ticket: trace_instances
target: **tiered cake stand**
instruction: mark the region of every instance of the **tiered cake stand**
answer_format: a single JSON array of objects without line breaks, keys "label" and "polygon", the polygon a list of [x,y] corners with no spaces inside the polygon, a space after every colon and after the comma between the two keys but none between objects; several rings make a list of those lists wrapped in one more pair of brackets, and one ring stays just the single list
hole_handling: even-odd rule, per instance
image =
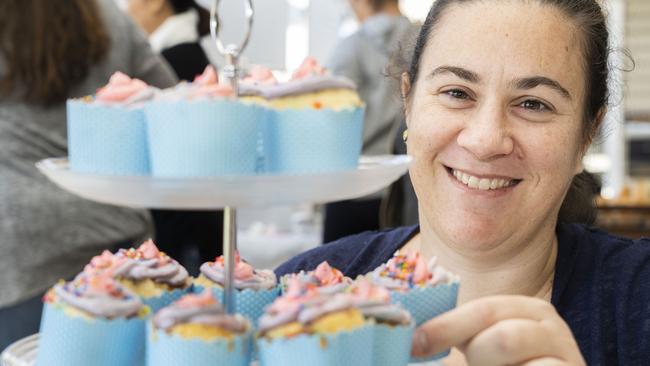
[{"label": "tiered cake stand", "polygon": [[[306,202],[322,203],[359,197],[375,192],[392,183],[407,171],[411,158],[405,155],[362,157],[356,170],[317,174],[295,175],[238,176],[200,178],[164,178],[133,176],[104,176],[70,171],[67,158],[54,158],[42,160],[36,164],[37,168],[58,186],[81,197],[103,203],[140,208],[197,209],[208,209],[229,208],[230,220],[225,217],[224,238],[224,254],[227,245],[232,245],[232,250],[236,250],[236,233],[235,207],[258,207],[276,205],[287,205]],[[39,336],[34,334],[15,343],[2,353],[1,366],[34,366]],[[227,311],[235,312],[233,301]],[[232,267],[227,265],[226,270],[232,272]],[[226,284],[225,288],[233,291],[231,286]],[[224,291],[224,296],[233,296]],[[229,303],[224,298],[224,305]]]},{"label": "tiered cake stand", "polygon": [[[373,193],[387,186],[406,173],[411,158],[405,155],[361,157],[357,169],[353,170],[314,174],[292,175],[227,176],[193,178],[164,178],[145,176],[107,176],[70,171],[67,158],[53,158],[42,160],[36,164],[37,168],[58,186],[81,197],[103,203],[138,208],[160,208],[181,210],[212,209],[224,208],[224,232],[223,249],[226,273],[224,287],[224,307],[228,313],[236,313],[232,286],[235,252],[237,247],[236,236],[236,207],[260,207],[278,205],[288,205],[307,202],[320,203],[356,198]],[[220,23],[217,11],[220,0],[214,0],[211,12],[211,31],[218,48],[228,63],[221,72],[229,79],[237,92],[238,61],[239,55],[248,42],[253,16],[252,0],[245,0],[245,7],[247,31],[241,46],[232,45],[224,46],[218,36]],[[34,364],[37,350],[38,336],[34,334],[15,343],[2,353],[0,366],[30,366]]]}]

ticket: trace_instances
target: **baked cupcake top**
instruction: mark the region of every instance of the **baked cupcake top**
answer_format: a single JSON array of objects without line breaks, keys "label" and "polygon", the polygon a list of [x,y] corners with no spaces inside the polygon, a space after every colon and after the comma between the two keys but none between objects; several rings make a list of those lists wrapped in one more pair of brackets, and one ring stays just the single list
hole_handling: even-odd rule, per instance
[{"label": "baked cupcake top", "polygon": [[440,284],[455,282],[457,281],[456,276],[437,264],[437,259],[435,256],[427,263],[419,252],[415,251],[404,252],[397,251],[391,259],[386,263],[381,265],[373,271],[367,276],[376,284],[387,288],[391,290],[406,290],[417,287],[434,286]]},{"label": "baked cupcake top", "polygon": [[172,304],[158,311],[153,318],[153,324],[158,329],[170,332],[176,327],[190,324],[212,328],[216,328],[222,331],[221,335],[234,334],[240,334],[245,332],[249,329],[248,321],[244,318],[238,315],[229,315],[225,313],[221,304],[217,301],[209,290],[205,290],[200,294],[189,294],[182,297]]},{"label": "baked cupcake top", "polygon": [[192,82],[182,82],[171,88],[165,89],[157,95],[157,100],[169,101],[192,100],[208,100],[233,97],[234,92],[231,86],[228,82],[219,80],[219,77],[215,69],[212,65],[207,65],[202,74],[196,76]]},{"label": "baked cupcake top", "polygon": [[[252,68],[250,76],[242,80],[240,87],[240,94],[247,96],[259,96],[271,101],[273,107],[282,109],[289,108],[310,107],[314,109],[328,108],[339,109],[349,107],[362,107],[362,103],[356,92],[356,85],[350,80],[344,77],[331,75],[328,71],[313,58],[308,57],[294,73],[289,81],[278,83],[267,68]],[[290,97],[290,100],[277,100]]]},{"label": "baked cupcake top", "polygon": [[94,257],[84,269],[84,272],[105,272],[114,277],[137,281],[149,279],[153,280],[154,282],[166,284],[172,287],[186,287],[189,283],[189,275],[186,269],[175,260],[171,258],[163,252],[160,252],[152,240],[147,240],[137,248],[121,249],[115,254],[105,251],[99,256]]},{"label": "baked cupcake top", "polygon": [[[255,269],[249,264],[242,260],[238,252],[235,256],[234,280],[233,284],[236,289],[266,290],[274,288],[277,284],[277,280],[273,271],[269,270],[259,270]],[[200,270],[201,274],[212,282],[223,286],[225,279],[225,261],[223,256],[219,256],[213,262],[206,262],[201,265]]]},{"label": "baked cupcake top", "polygon": [[324,294],[320,292],[315,288],[305,287],[300,281],[298,277],[293,277],[288,280],[288,288],[284,295],[278,298],[270,305],[265,309],[265,313],[259,320],[259,329],[262,335],[270,330],[279,327],[292,324],[296,325],[295,330],[295,334],[309,332],[309,327],[306,327],[315,321],[327,315],[355,308],[355,302],[353,297],[346,293],[330,294]]},{"label": "baked cupcake top", "polygon": [[298,273],[286,275],[282,277],[282,286],[287,290],[289,281],[296,279],[296,283],[308,289],[315,289],[322,293],[331,293],[331,294],[344,291],[352,282],[353,280],[343,275],[341,271],[333,267],[331,267],[327,261],[323,261],[312,271],[302,271]]},{"label": "baked cupcake top", "polygon": [[90,274],[81,272],[73,281],[67,282],[62,282],[54,286],[52,290],[46,294],[44,300],[49,303],[53,303],[57,302],[68,305],[96,317],[107,318],[125,318],[137,315],[143,306],[138,296],[133,293],[106,273],[98,273]]},{"label": "baked cupcake top", "polygon": [[156,93],[157,89],[148,85],[142,80],[131,78],[127,75],[118,71],[113,74],[110,78],[108,84],[98,89],[94,99],[95,102],[103,104],[122,105],[137,106],[148,100],[152,99]]},{"label": "baked cupcake top", "polygon": [[386,288],[372,284],[371,282],[364,278],[360,278],[351,285],[348,292],[352,298],[355,305],[362,313],[365,317],[374,319],[381,323],[398,324],[406,325],[410,323],[412,319],[410,313],[399,305],[390,303],[390,293]]}]

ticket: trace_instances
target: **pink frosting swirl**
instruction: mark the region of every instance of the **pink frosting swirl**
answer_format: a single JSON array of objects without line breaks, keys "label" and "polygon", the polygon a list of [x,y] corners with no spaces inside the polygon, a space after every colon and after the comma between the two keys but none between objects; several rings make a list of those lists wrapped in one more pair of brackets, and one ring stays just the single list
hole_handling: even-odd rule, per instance
[{"label": "pink frosting swirl", "polygon": [[308,77],[313,76],[325,75],[326,71],[325,67],[319,64],[319,63],[315,58],[311,57],[307,57],[300,66],[292,75],[292,80],[304,79]]},{"label": "pink frosting swirl", "polygon": [[118,278],[124,278],[136,280],[152,279],[157,282],[169,284],[174,287],[185,287],[188,283],[189,275],[185,268],[177,262],[158,249],[151,239],[141,244],[139,248],[121,249],[115,255],[106,250],[100,255],[93,258],[84,268],[84,272],[89,273],[106,273],[111,276]]},{"label": "pink frosting swirl", "polygon": [[108,84],[97,91],[96,98],[99,101],[109,103],[117,103],[124,102],[126,103],[139,101],[150,97],[152,93],[149,86],[141,80],[137,79],[133,79],[121,72],[115,72],[110,78]]},{"label": "pink frosting swirl", "polygon": [[248,76],[243,79],[242,82],[257,85],[274,85],[278,83],[277,79],[275,77],[270,69],[266,67],[260,65],[256,65],[251,68]]},{"label": "pink frosting swirl", "polygon": [[[239,252],[235,256],[234,283],[234,287],[238,289],[269,290],[276,286],[277,280],[273,271],[267,270],[257,270],[240,258]],[[201,273],[206,277],[216,283],[223,285],[225,280],[225,260],[223,256],[219,256],[212,262],[203,263],[200,268]]]},{"label": "pink frosting swirl", "polygon": [[249,327],[248,321],[244,318],[238,315],[231,315],[225,314],[221,304],[214,297],[210,290],[205,290],[200,294],[189,294],[184,296],[171,305],[160,310],[156,313],[153,319],[154,325],[159,329],[168,330],[176,325],[192,323],[216,327],[236,333],[244,333]]},{"label": "pink frosting swirl", "polygon": [[[91,274],[81,272],[73,281],[56,285],[53,290],[55,296],[62,302],[84,311],[95,316],[108,318],[121,317],[129,317],[135,315],[143,305],[137,296],[126,288],[121,285],[107,273],[103,273],[95,272]],[[46,297],[46,301],[51,301],[54,299]]]},{"label": "pink frosting swirl", "polygon": [[342,283],[344,277],[341,271],[330,266],[328,262],[325,261],[318,265],[314,272],[315,277],[320,281],[321,285],[326,286],[334,284]]},{"label": "pink frosting swirl", "polygon": [[193,97],[231,97],[235,95],[231,85],[228,83],[220,83],[217,72],[212,65],[208,65],[202,74],[197,76],[193,82],[192,85],[196,87],[192,94]]}]

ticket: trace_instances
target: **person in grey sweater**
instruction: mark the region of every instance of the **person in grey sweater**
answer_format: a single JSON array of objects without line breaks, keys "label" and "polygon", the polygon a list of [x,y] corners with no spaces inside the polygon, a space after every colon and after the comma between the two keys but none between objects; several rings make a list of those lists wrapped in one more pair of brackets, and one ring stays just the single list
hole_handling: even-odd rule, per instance
[{"label": "person in grey sweater", "polygon": [[[341,41],[334,49],[326,66],[335,74],[345,76],[356,83],[360,97],[366,104],[364,123],[362,155],[375,155],[390,154],[393,143],[393,137],[403,119],[402,104],[398,93],[399,89],[395,79],[389,77],[387,68],[393,55],[397,50],[402,40],[410,35],[415,35],[418,28],[399,12],[398,0],[350,0],[349,3],[360,25],[357,31]],[[368,230],[379,230],[379,213],[381,193],[355,200],[336,202],[325,206],[324,242],[329,242],[345,236]]]},{"label": "person in grey sweater", "polygon": [[40,317],[42,293],[59,279],[74,276],[92,256],[121,245],[130,245],[148,235],[151,220],[144,211],[104,205],[81,199],[57,187],[36,170],[34,164],[43,158],[67,156],[65,99],[93,94],[98,87],[106,84],[112,73],[118,70],[158,87],[170,87],[177,81],[168,66],[151,51],[146,39],[111,0],[71,0],[66,2],[6,0],[0,3],[0,325],[0,351],[16,339],[37,331]]}]

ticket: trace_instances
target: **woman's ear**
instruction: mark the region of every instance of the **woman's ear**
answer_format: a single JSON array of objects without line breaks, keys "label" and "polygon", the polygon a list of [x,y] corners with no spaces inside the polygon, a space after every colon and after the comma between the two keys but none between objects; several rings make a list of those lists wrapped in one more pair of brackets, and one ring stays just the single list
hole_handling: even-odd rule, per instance
[{"label": "woman's ear", "polygon": [[[401,76],[400,91],[401,89],[401,97],[406,117],[409,113],[409,96],[411,88],[410,79],[409,80],[409,75],[407,72],[403,72]],[[406,118],[406,119],[408,123],[408,118]]]}]

